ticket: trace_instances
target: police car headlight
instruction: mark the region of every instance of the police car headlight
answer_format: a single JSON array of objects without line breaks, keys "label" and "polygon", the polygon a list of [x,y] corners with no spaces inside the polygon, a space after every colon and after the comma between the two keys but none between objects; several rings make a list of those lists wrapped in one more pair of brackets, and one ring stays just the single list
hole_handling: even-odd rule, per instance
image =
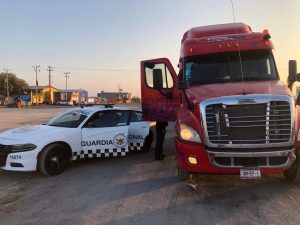
[{"label": "police car headlight", "polygon": [[33,144],[19,144],[17,145],[12,145],[11,147],[11,151],[14,152],[21,152],[34,150],[37,146]]},{"label": "police car headlight", "polygon": [[189,141],[194,142],[201,143],[201,139],[200,136],[197,131],[188,125],[184,123],[180,123],[179,126],[179,134],[180,138],[186,141]]}]

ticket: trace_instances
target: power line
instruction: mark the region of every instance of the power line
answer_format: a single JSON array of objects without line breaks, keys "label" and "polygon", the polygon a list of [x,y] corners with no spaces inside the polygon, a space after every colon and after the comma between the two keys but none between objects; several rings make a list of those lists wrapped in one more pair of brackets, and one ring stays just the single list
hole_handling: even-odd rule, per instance
[{"label": "power line", "polygon": [[106,71],[117,72],[135,72],[140,70],[130,69],[116,69],[100,68],[87,68],[81,67],[83,68],[79,67],[62,67],[56,66],[54,67],[60,69],[77,70],[81,70],[98,71],[104,71],[108,72]]},{"label": "power line", "polygon": [[[89,71],[94,71],[111,72],[139,72],[139,70],[133,69],[117,69],[101,68],[97,68],[79,67],[59,67],[55,66],[56,69],[59,69],[54,71],[57,72],[62,72],[62,73],[66,70],[72,70]],[[15,70],[22,71],[27,71],[31,69],[27,68],[14,68]]]}]

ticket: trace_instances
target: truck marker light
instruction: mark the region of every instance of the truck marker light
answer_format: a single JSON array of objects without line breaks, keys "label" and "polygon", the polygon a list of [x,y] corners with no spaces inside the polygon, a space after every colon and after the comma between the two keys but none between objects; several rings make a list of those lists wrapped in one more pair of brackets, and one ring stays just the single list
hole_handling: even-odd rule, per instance
[{"label": "truck marker light", "polygon": [[221,49],[222,48],[222,44],[220,44],[217,46]]},{"label": "truck marker light", "polygon": [[192,53],[193,52],[193,48],[190,48],[189,51],[189,53]]},{"label": "truck marker light", "polygon": [[270,44],[268,40],[271,38],[271,37],[268,30],[266,29],[264,30],[263,31],[263,40],[265,45],[268,46],[270,45],[268,44]]},{"label": "truck marker light", "polygon": [[229,49],[231,47],[229,43],[228,42],[227,46]]},{"label": "truck marker light", "polygon": [[265,35],[269,35],[269,33],[268,29],[264,29],[263,32],[264,37]]},{"label": "truck marker light", "polygon": [[189,156],[188,159],[189,163],[195,165],[197,164],[197,159],[195,157],[191,156]]}]

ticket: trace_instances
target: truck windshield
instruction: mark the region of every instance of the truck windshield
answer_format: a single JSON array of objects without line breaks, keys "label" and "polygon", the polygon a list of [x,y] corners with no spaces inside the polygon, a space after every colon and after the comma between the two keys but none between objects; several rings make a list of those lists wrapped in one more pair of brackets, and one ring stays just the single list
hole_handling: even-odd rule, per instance
[{"label": "truck windshield", "polygon": [[186,59],[185,66],[185,79],[189,81],[190,85],[209,84],[216,83],[233,82],[246,81],[255,81],[278,80],[278,76],[276,70],[274,60],[272,54],[269,52],[241,52],[241,57],[243,73],[242,77],[240,62],[238,52],[233,52],[235,53],[217,54],[190,58]]}]

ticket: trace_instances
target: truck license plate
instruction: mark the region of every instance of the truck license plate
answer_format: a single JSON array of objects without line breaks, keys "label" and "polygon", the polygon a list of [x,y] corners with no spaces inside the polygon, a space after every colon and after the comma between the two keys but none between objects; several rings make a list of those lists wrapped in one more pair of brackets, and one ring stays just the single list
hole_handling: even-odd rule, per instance
[{"label": "truck license plate", "polygon": [[243,179],[259,179],[261,178],[261,174],[260,169],[241,169],[240,172],[240,178]]}]

